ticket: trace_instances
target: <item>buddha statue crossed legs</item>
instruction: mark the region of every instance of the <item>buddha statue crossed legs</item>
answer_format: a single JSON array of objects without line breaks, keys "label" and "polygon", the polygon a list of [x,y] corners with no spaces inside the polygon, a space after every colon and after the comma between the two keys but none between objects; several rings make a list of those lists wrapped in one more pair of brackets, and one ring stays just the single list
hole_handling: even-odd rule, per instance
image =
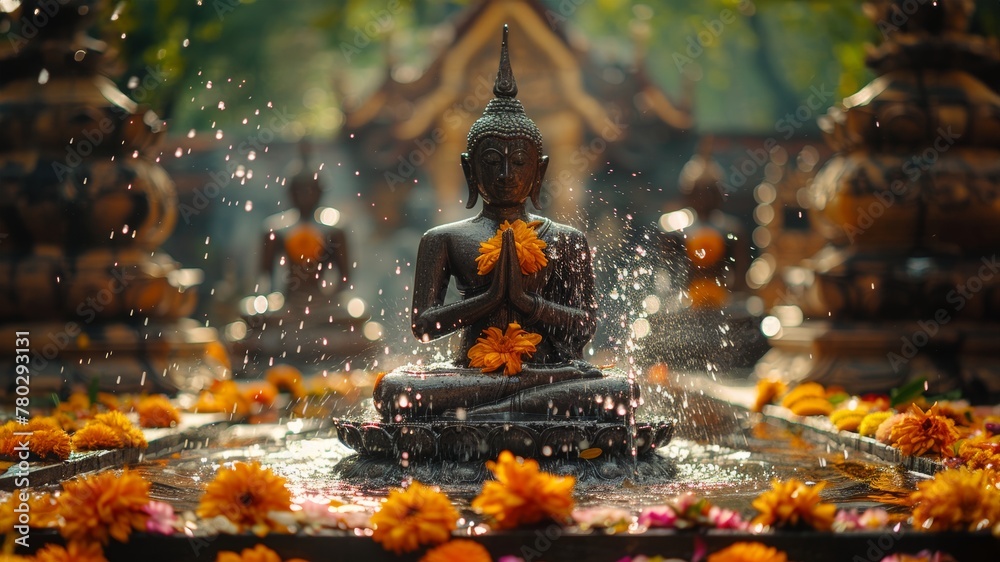
[{"label": "buddha statue crossed legs", "polygon": [[[612,420],[625,418],[638,401],[638,387],[623,374],[608,374],[583,361],[583,350],[595,332],[597,311],[591,253],[585,236],[576,229],[527,212],[527,199],[537,207],[548,158],[542,155],[542,136],[516,97],[517,89],[509,62],[505,26],[500,65],[492,100],[469,132],[467,151],[461,159],[469,190],[468,209],[483,199],[482,211],[473,218],[436,227],[423,235],[417,256],[412,313],[412,331],[423,343],[458,332],[461,340],[451,366],[422,369],[399,369],[381,378],[374,391],[375,405],[385,421],[445,419],[527,420],[564,419]],[[444,302],[452,277],[462,298],[456,302]]]}]

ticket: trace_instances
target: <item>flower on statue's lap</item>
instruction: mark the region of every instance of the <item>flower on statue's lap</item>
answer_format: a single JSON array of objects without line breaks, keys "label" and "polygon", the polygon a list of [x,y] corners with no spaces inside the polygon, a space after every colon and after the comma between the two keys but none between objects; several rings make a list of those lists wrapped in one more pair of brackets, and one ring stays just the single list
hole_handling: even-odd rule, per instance
[{"label": "flower on statue's lap", "polygon": [[483,337],[477,338],[477,343],[468,350],[468,357],[472,367],[481,368],[483,372],[492,372],[504,367],[504,375],[514,375],[521,372],[523,359],[531,356],[542,339],[542,335],[524,331],[518,323],[510,323],[504,333],[498,328],[492,327],[485,329]]}]

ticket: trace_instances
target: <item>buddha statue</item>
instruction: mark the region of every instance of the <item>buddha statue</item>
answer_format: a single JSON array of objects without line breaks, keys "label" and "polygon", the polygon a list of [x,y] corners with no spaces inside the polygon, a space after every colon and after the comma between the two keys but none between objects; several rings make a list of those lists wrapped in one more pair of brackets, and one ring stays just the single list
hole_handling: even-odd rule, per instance
[{"label": "buddha statue", "polygon": [[[413,335],[423,343],[457,333],[460,341],[450,363],[397,370],[382,377],[374,389],[374,403],[384,422],[442,420],[624,420],[638,402],[638,387],[622,372],[604,372],[583,360],[584,348],[595,332],[597,307],[591,254],[586,237],[577,229],[528,212],[528,199],[539,210],[540,190],[549,160],[543,154],[542,135],[516,98],[517,88],[510,64],[505,27],[493,99],[470,130],[461,163],[469,189],[467,208],[473,208],[482,198],[482,209],[475,217],[433,228],[422,236],[418,250],[411,317]],[[446,293],[452,279],[461,299],[446,303]]]}]

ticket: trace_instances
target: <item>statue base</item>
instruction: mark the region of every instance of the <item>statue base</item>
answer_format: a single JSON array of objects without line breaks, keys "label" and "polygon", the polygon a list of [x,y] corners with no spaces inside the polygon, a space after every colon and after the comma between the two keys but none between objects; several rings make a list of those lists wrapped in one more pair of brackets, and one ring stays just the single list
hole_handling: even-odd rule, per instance
[{"label": "statue base", "polygon": [[333,421],[341,442],[363,456],[390,458],[404,461],[435,460],[466,462],[496,458],[504,449],[524,458],[575,458],[620,457],[645,455],[667,445],[673,436],[673,421],[639,422],[633,428],[623,422],[548,421],[445,421],[424,423],[416,422],[389,423],[376,421],[364,422],[337,419]]}]

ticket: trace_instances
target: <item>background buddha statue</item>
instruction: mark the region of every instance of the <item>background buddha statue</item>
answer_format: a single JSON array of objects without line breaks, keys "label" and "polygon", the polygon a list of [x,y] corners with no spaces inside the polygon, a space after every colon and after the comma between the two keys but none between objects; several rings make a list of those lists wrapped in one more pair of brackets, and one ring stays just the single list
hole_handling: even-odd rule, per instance
[{"label": "background buddha statue", "polygon": [[[636,386],[622,374],[606,374],[583,360],[583,349],[595,332],[597,311],[591,253],[585,236],[576,229],[527,212],[526,203],[529,198],[536,208],[548,160],[543,154],[541,134],[516,97],[517,89],[509,60],[505,27],[498,75],[494,87],[495,96],[468,134],[468,150],[460,159],[469,188],[468,209],[482,199],[482,211],[475,217],[433,228],[421,237],[416,265],[411,327],[416,338],[425,343],[457,332],[460,340],[450,365],[421,369],[399,369],[383,377],[375,388],[375,405],[386,421],[434,417],[483,418],[603,419],[624,417],[638,398]],[[452,278],[461,298],[454,302],[444,302]]]}]

